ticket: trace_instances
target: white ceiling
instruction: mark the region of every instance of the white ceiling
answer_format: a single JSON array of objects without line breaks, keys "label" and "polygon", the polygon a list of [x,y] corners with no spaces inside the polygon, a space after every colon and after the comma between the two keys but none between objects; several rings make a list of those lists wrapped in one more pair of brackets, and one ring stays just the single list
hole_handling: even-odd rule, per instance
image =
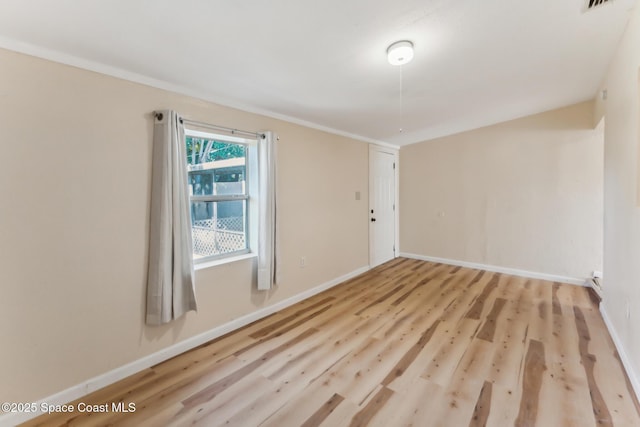
[{"label": "white ceiling", "polygon": [[[0,5],[0,46],[173,90],[216,102],[363,139],[402,145],[467,130],[587,100],[594,97],[623,32],[635,0],[613,0],[586,12],[586,0],[261,0],[93,0],[1,0]],[[416,52],[413,62],[397,68],[387,63],[385,50],[390,43],[404,39],[414,42]]]}]

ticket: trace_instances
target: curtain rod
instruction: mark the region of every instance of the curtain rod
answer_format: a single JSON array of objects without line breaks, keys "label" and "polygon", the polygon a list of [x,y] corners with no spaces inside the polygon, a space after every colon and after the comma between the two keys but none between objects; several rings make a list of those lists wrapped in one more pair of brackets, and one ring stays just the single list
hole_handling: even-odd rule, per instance
[{"label": "curtain rod", "polygon": [[[199,127],[211,130],[225,131],[233,135],[239,135],[252,136],[261,139],[265,139],[265,134],[260,133],[256,132],[247,131],[226,127],[211,124],[182,118],[180,118],[182,124],[188,124]],[[158,120],[162,120],[163,114],[161,113],[153,113]]]}]

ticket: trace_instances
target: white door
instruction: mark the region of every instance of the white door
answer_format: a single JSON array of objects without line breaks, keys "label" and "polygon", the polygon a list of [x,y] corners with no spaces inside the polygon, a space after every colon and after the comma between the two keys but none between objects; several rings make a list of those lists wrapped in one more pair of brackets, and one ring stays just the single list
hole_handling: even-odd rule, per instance
[{"label": "white door", "polygon": [[370,198],[369,222],[370,248],[370,266],[374,267],[395,258],[396,223],[395,210],[396,189],[395,174],[395,165],[396,157],[394,153],[370,149]]}]

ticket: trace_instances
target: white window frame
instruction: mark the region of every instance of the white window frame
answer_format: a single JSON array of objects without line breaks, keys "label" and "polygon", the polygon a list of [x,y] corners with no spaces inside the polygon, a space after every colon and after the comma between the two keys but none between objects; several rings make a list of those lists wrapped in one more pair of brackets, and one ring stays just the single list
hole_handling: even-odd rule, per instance
[{"label": "white window frame", "polygon": [[[245,194],[241,195],[234,194],[230,195],[207,195],[189,196],[189,204],[194,201],[201,202],[219,202],[241,200],[246,200],[245,219],[245,233],[246,249],[220,254],[193,258],[195,269],[246,258],[253,256],[257,253],[257,239],[258,211],[257,195],[258,189],[258,140],[254,139],[197,130],[185,126],[185,145],[187,137],[193,137],[233,144],[245,145]],[[188,162],[187,157],[183,161]],[[191,219],[193,228],[193,217]]]}]

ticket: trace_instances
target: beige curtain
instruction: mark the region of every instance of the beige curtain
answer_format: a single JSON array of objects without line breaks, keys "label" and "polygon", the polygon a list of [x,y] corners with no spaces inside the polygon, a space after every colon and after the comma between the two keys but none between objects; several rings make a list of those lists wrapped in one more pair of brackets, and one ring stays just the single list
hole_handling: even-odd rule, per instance
[{"label": "beige curtain", "polygon": [[156,111],[153,136],[149,258],[148,273],[146,322],[150,325],[158,325],[169,322],[196,308],[190,212],[189,204],[187,162],[183,121],[175,111]]},{"label": "beige curtain", "polygon": [[259,290],[269,290],[277,283],[277,256],[276,249],[277,245],[276,210],[276,137],[270,132],[265,132],[264,137],[258,140],[259,193],[258,250],[258,263],[257,286]]}]

